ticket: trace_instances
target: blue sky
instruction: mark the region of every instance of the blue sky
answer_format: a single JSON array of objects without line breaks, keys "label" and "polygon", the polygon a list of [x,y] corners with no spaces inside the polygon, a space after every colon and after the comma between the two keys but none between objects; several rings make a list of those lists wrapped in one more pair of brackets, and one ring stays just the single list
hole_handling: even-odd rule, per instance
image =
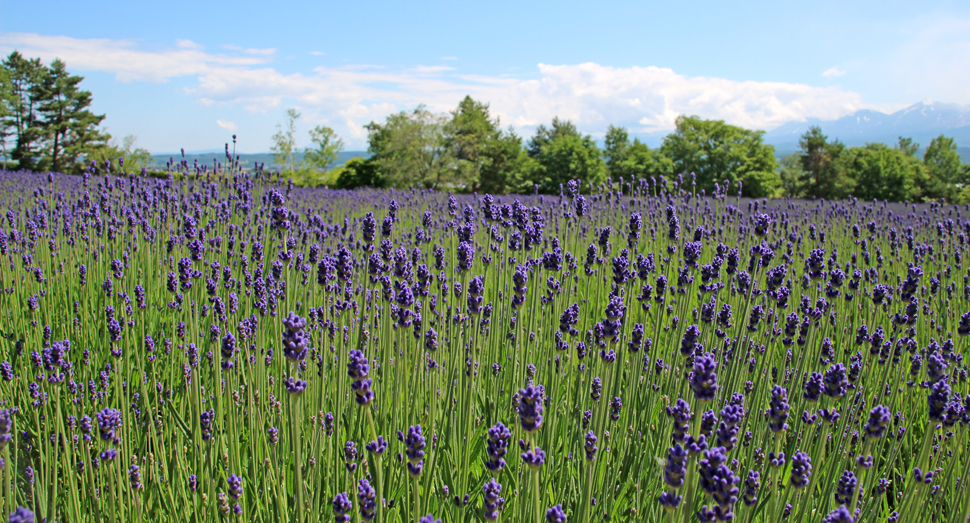
[{"label": "blue sky", "polygon": [[351,150],[367,147],[362,125],[421,103],[438,112],[448,112],[466,93],[491,104],[492,112],[525,136],[557,115],[574,121],[582,131],[601,137],[610,123],[641,133],[669,131],[677,114],[694,114],[752,128],[769,129],[787,121],[811,118],[835,119],[863,108],[891,111],[924,100],[970,105],[970,2],[639,2],[613,1],[594,8],[591,2],[389,2],[241,2],[213,4],[202,2],[47,2],[40,11],[29,2],[0,0],[0,52],[64,59],[70,70],[87,78],[82,85],[93,92],[95,110],[107,114],[105,125],[113,136],[137,135],[139,145],[155,152],[219,148],[236,132],[242,152],[264,152],[288,107],[302,111],[298,140],[305,145],[309,127],[322,124],[335,128]]}]

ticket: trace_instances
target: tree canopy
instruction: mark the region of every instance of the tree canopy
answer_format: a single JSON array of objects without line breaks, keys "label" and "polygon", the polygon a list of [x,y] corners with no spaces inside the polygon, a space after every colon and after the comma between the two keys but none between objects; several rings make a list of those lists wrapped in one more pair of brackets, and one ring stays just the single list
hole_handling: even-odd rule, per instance
[{"label": "tree canopy", "polygon": [[[84,168],[81,161],[90,153],[106,145],[110,136],[98,127],[106,116],[94,114],[90,109],[93,99],[91,93],[80,88],[83,77],[69,74],[63,61],[55,58],[48,67],[38,59],[26,59],[18,52],[14,51],[4,59],[0,76],[0,139],[3,143],[4,156],[10,150],[10,156],[23,169],[69,172],[77,172]],[[13,148],[8,150],[7,142],[13,140]]]},{"label": "tree canopy", "polygon": [[749,196],[772,196],[780,182],[777,172],[777,163],[774,156],[774,147],[763,143],[764,131],[753,131],[730,125],[720,120],[705,120],[695,116],[681,116],[676,119],[676,130],[665,138],[660,151],[673,162],[674,172],[696,174],[697,191],[703,190],[709,193],[713,192],[716,184],[727,182],[732,185],[738,181],[744,182],[744,195]]}]

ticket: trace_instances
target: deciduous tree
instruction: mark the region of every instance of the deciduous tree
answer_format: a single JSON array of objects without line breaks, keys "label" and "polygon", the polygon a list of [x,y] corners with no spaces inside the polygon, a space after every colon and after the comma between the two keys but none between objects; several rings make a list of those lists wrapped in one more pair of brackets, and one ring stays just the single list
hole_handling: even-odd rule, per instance
[{"label": "deciduous tree", "polygon": [[313,147],[306,148],[304,152],[304,161],[309,167],[326,171],[329,170],[332,165],[336,160],[339,154],[344,148],[344,142],[336,133],[332,128],[325,126],[316,126],[310,132],[310,136]]},{"label": "deciduous tree", "polygon": [[713,192],[715,183],[745,181],[744,194],[751,196],[771,196],[779,182],[776,171],[777,165],[774,155],[774,147],[763,142],[764,131],[753,131],[730,125],[721,120],[705,120],[695,116],[679,116],[676,121],[676,131],[665,137],[660,151],[672,161],[675,172],[686,174],[695,172],[697,180],[697,189]]}]

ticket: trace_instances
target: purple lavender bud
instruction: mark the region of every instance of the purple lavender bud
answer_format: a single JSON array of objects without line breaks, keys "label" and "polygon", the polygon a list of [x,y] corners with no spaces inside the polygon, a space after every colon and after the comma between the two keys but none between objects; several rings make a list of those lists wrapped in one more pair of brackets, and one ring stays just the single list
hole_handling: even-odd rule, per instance
[{"label": "purple lavender bud", "polygon": [[824,376],[824,394],[829,397],[835,399],[843,397],[847,390],[848,384],[846,380],[846,370],[843,364],[839,363],[829,367]]},{"label": "purple lavender bud", "polygon": [[850,511],[845,505],[841,505],[823,518],[822,523],[854,523],[854,519]]},{"label": "purple lavender bud", "polygon": [[683,496],[678,495],[665,492],[661,492],[658,498],[658,501],[662,507],[666,510],[671,511],[676,510],[679,506],[683,499]]},{"label": "purple lavender bud", "polygon": [[546,515],[546,521],[549,523],[565,523],[567,519],[566,515],[561,505],[557,504],[547,510]]},{"label": "purple lavender bud", "polygon": [[484,518],[488,521],[494,521],[498,519],[499,513],[503,508],[505,503],[504,499],[500,497],[502,486],[493,478],[483,486],[484,510]]},{"label": "purple lavender bud", "polygon": [[10,514],[8,521],[10,523],[34,523],[35,520],[33,512],[27,509],[22,507],[18,507],[15,511]]},{"label": "purple lavender bud", "polygon": [[701,332],[697,324],[695,324],[687,327],[685,331],[681,342],[680,351],[683,356],[688,356],[692,354],[696,346],[696,343],[701,336]]},{"label": "purple lavender bud", "polygon": [[693,371],[690,376],[690,384],[692,390],[699,401],[712,401],[715,397],[718,388],[716,371],[717,363],[712,354],[695,357]]},{"label": "purple lavender bud", "polygon": [[790,485],[794,488],[799,489],[809,485],[812,468],[810,457],[804,452],[797,452],[792,458],[792,465],[790,481]]},{"label": "purple lavender bud", "polygon": [[[13,422],[10,409],[0,409],[0,451],[12,440]],[[90,418],[84,417],[87,418],[88,432],[90,432]],[[85,421],[82,417],[82,423]]]},{"label": "purple lavender bud", "polygon": [[376,492],[371,486],[367,479],[360,479],[358,486],[358,494],[359,510],[361,517],[365,522],[374,519],[376,512],[376,501],[375,503]]},{"label": "purple lavender bud", "polygon": [[668,448],[668,454],[664,470],[663,479],[667,486],[674,489],[680,488],[684,484],[686,472],[686,462],[688,455],[687,451],[677,442],[673,446]]},{"label": "purple lavender bud", "polygon": [[619,419],[622,407],[622,402],[620,397],[614,397],[611,401],[610,406],[611,410],[610,417],[612,421],[618,421]]},{"label": "purple lavender bud", "polygon": [[240,499],[243,495],[242,478],[234,474],[229,474],[231,475],[227,478],[228,492],[231,497],[236,500]]},{"label": "purple lavender bud", "polygon": [[521,458],[527,467],[534,471],[540,469],[545,462],[546,454],[540,447],[536,446],[521,454]]},{"label": "purple lavender bud", "polygon": [[306,388],[308,384],[306,381],[298,379],[292,376],[291,376],[284,381],[284,386],[289,394],[293,396],[298,396],[303,393]]},{"label": "purple lavender bud", "polygon": [[584,448],[586,455],[586,459],[590,461],[594,460],[598,449],[596,445],[597,439],[593,431],[589,431],[585,437],[585,441]]},{"label": "purple lavender bud", "polygon": [[698,460],[697,465],[700,476],[699,481],[701,487],[725,513],[730,511],[731,506],[737,502],[739,490],[735,485],[740,482],[740,478],[733,473],[726,465],[727,457],[725,451],[722,447],[716,447],[704,452],[704,459]]},{"label": "purple lavender bud", "polygon": [[379,435],[375,441],[372,441],[365,445],[366,450],[374,454],[380,455],[384,453],[387,448],[388,443],[383,437]]},{"label": "purple lavender bud", "polygon": [[528,433],[536,432],[541,426],[543,420],[542,413],[544,409],[543,402],[544,389],[541,385],[535,386],[530,384],[525,388],[519,390],[519,403],[517,409],[519,415],[521,427]]},{"label": "purple lavender bud", "polygon": [[349,497],[346,493],[340,493],[331,501],[336,523],[350,523],[352,519],[350,514],[353,508],[352,504]]},{"label": "purple lavender bud", "polygon": [[744,484],[745,486],[745,490],[742,497],[745,506],[752,506],[757,503],[757,492],[761,485],[759,472],[752,470],[749,472]]},{"label": "purple lavender bud", "polygon": [[666,408],[666,412],[669,417],[673,418],[673,430],[672,439],[676,442],[683,442],[688,429],[688,425],[693,415],[689,404],[681,398],[678,398],[675,404]]},{"label": "purple lavender bud", "polygon": [[308,353],[310,341],[309,336],[304,329],[307,324],[306,320],[301,318],[291,311],[286,318],[283,319],[283,324],[286,329],[282,335],[283,351],[285,357],[291,361],[298,362],[304,360]]},{"label": "purple lavender bud", "polygon": [[787,422],[790,407],[788,403],[787,390],[776,384],[772,390],[772,397],[769,403],[769,409],[767,416],[769,419],[769,427],[772,432],[783,432],[789,428]]},{"label": "purple lavender bud", "polygon": [[407,467],[409,472],[414,478],[421,474],[423,466],[423,459],[425,455],[424,449],[426,448],[426,440],[422,433],[422,429],[420,425],[410,426],[406,436],[400,431],[397,433],[399,441],[403,442],[406,447],[406,455],[409,461]]},{"label": "purple lavender bud", "polygon": [[501,423],[498,423],[488,430],[488,437],[486,449],[488,460],[485,464],[490,471],[497,474],[503,470],[506,464],[505,460],[503,459],[507,452],[512,435],[510,430]]},{"label": "purple lavender bud", "polygon": [[871,438],[880,438],[884,436],[885,432],[889,425],[891,420],[891,413],[888,407],[878,405],[870,411],[870,415],[865,427],[865,436]]},{"label": "purple lavender bud", "polygon": [[115,430],[121,426],[122,422],[121,415],[121,411],[116,409],[106,408],[97,413],[97,417],[101,439],[107,441],[111,441],[115,439]]},{"label": "purple lavender bud", "polygon": [[367,377],[370,368],[367,360],[361,351],[351,350],[349,353],[349,361],[347,364],[348,374],[353,380],[351,388],[355,395],[355,399],[359,405],[364,406],[369,404],[374,398],[374,393],[370,388],[373,381]]},{"label": "purple lavender bud", "polygon": [[804,386],[803,399],[814,402],[819,400],[822,392],[823,380],[823,375],[817,372],[813,372],[805,382]]},{"label": "purple lavender bud", "polygon": [[835,502],[844,505],[849,505],[853,497],[858,484],[858,480],[852,471],[846,470],[841,475],[835,495]]}]

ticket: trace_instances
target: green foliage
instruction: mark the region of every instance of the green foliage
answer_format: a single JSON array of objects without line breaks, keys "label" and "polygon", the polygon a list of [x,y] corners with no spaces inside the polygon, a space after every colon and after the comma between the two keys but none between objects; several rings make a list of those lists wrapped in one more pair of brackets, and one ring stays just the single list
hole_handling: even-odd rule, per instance
[{"label": "green foliage", "polygon": [[383,188],[387,187],[387,183],[385,179],[378,170],[378,166],[372,159],[352,158],[345,164],[331,171],[331,175],[335,177],[331,187],[337,189],[354,189],[360,187]]},{"label": "green foliage", "polygon": [[909,155],[904,149],[888,147],[884,144],[878,143],[850,149],[843,154],[841,161],[845,171],[849,173],[854,181],[855,189],[852,195],[865,200],[883,200],[896,201],[915,200],[919,195],[919,187],[925,174],[921,162],[914,156]]},{"label": "green foliage", "polygon": [[3,61],[3,71],[0,75],[0,139],[3,143],[3,153],[6,157],[7,139],[14,138],[14,146],[10,155],[22,169],[77,172],[83,169],[79,160],[107,144],[108,136],[98,128],[105,116],[91,113],[92,94],[79,88],[83,77],[69,74],[63,61],[55,59],[48,68],[38,59],[26,59],[15,50]]},{"label": "green foliage", "polygon": [[287,109],[287,118],[285,123],[277,125],[277,132],[272,136],[273,144],[270,149],[274,154],[274,162],[282,167],[283,172],[292,171],[295,166],[295,156],[298,151],[295,136],[296,132],[295,127],[295,123],[302,115],[294,108]]},{"label": "green foliage", "polygon": [[124,159],[123,171],[128,173],[139,174],[144,167],[148,171],[154,171],[157,167],[155,158],[145,149],[136,147],[137,137],[131,134],[124,137],[120,145],[108,135],[104,143],[91,149],[84,158],[88,161],[96,161],[99,165],[104,165],[106,160],[110,160],[116,167],[120,158]]},{"label": "green foliage", "polygon": [[16,98],[14,94],[11,76],[11,71],[6,67],[0,67],[0,156],[6,160],[8,156],[7,147],[7,140],[13,135],[14,127],[7,125],[8,120],[13,114],[13,107],[16,102]]},{"label": "green foliage", "polygon": [[657,179],[661,176],[671,176],[674,172],[674,166],[673,161],[658,150],[652,150],[645,144],[636,139],[631,143],[625,128],[619,128],[611,125],[608,130],[605,141],[606,164],[610,179],[614,182],[630,183],[632,180],[653,178]]},{"label": "green foliage", "polygon": [[800,155],[796,153],[788,155],[782,158],[779,163],[779,167],[780,189],[783,196],[797,198],[802,196],[802,183],[805,176],[805,172],[802,166]]},{"label": "green foliage", "polygon": [[281,178],[293,180],[294,184],[301,187],[330,187],[334,185],[339,175],[336,171],[336,169],[327,171],[313,168],[304,165],[291,171],[285,173]]},{"label": "green foliage", "polygon": [[530,140],[528,147],[528,156],[536,162],[523,172],[522,181],[538,186],[539,193],[558,193],[561,186],[573,179],[580,181],[582,190],[587,191],[592,186],[598,185],[606,181],[607,177],[606,165],[603,160],[602,153],[589,135],[582,136],[571,122],[555,118],[550,129],[540,124],[535,136]]},{"label": "green foliage", "polygon": [[[750,177],[754,184],[750,191],[773,190],[780,182],[776,177],[777,164],[774,157],[774,147],[763,143],[763,131],[750,131],[718,120],[704,120],[695,116],[680,116],[676,121],[676,131],[665,138],[660,151],[673,162],[674,172],[697,174],[697,191],[704,190],[711,193],[714,189],[714,184],[726,181],[732,183],[749,177],[749,173],[759,172],[763,174]],[[755,192],[750,192],[745,183],[744,196],[755,196]]]},{"label": "green foliage", "polygon": [[308,167],[325,171],[328,170],[337,158],[338,154],[344,149],[344,142],[335,132],[332,128],[325,126],[317,126],[310,131],[311,142],[315,146],[306,148],[304,152],[304,162]]},{"label": "green foliage", "polygon": [[[488,104],[478,102],[467,95],[451,114],[451,119],[446,128],[446,146],[454,157],[459,178],[468,181],[469,188],[473,189],[481,185],[482,170],[491,159],[487,156],[489,152],[494,154],[495,140],[499,139],[498,120],[491,118]],[[490,172],[491,176],[500,176],[504,173]],[[489,184],[494,185],[496,180],[489,180]]]},{"label": "green foliage", "polygon": [[434,189],[446,187],[459,190],[468,188],[473,182],[466,177],[468,173],[457,168],[458,161],[449,143],[449,121],[447,117],[433,114],[422,105],[411,112],[402,111],[389,116],[384,124],[372,122],[365,127],[369,133],[369,151],[375,164],[389,186],[401,188],[413,185]]},{"label": "green foliage", "polygon": [[38,103],[36,110],[41,119],[35,126],[43,146],[41,150],[42,158],[38,165],[39,170],[58,172],[80,172],[83,168],[79,160],[94,148],[107,142],[108,136],[97,128],[106,115],[96,115],[88,109],[92,102],[91,93],[77,88],[83,77],[71,75],[67,72],[64,62],[54,59],[42,83],[36,86]]},{"label": "green foliage", "polygon": [[14,136],[15,142],[11,157],[21,168],[29,169],[35,166],[39,138],[35,126],[38,89],[35,87],[41,84],[46,73],[46,69],[39,59],[26,59],[18,52],[14,51],[2,62],[6,73],[3,78],[7,83],[3,90],[5,94],[3,102],[5,106],[2,126],[5,130],[4,134]]},{"label": "green foliage", "polygon": [[743,174],[741,181],[743,182],[742,191],[742,195],[746,197],[761,198],[775,197],[782,182],[777,171],[748,171]]},{"label": "green foliage", "polygon": [[481,164],[479,168],[479,183],[478,190],[483,193],[496,194],[503,194],[511,191],[518,185],[517,181],[527,164],[535,161],[527,156],[522,146],[522,139],[511,130],[494,135],[484,143],[480,154]]},{"label": "green foliage", "polygon": [[957,146],[954,139],[942,135],[932,140],[923,155],[923,160],[926,170],[927,180],[924,198],[934,200],[942,198],[950,198],[958,192],[957,184],[967,184],[966,168],[957,152]]},{"label": "green foliage", "polygon": [[800,139],[799,143],[801,150],[800,156],[803,173],[803,177],[800,184],[802,196],[812,198],[838,199],[847,197],[852,191],[854,187],[854,179],[846,174],[839,159],[845,148],[843,144],[837,140],[831,143],[818,126],[812,126]]}]

